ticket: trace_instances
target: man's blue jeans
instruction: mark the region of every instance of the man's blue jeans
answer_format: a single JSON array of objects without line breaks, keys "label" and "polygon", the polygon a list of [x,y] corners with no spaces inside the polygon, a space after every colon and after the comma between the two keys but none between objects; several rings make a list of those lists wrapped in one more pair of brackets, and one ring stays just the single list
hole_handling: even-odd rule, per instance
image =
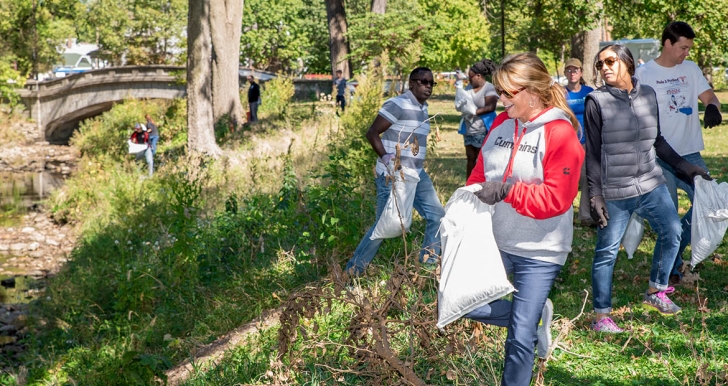
[{"label": "man's blue jeans", "polygon": [[531,381],[534,362],[534,351],[537,339],[537,330],[544,305],[554,281],[561,269],[561,265],[518,256],[501,251],[501,257],[507,273],[512,276],[512,282],[516,290],[513,294],[513,301],[500,299],[480,307],[463,316],[479,322],[508,328],[508,332],[505,345],[504,369],[501,385],[519,385],[528,386]]},{"label": "man's blue jeans", "polygon": [[149,142],[152,150],[152,154],[155,155],[157,150],[157,144],[159,140],[159,136],[150,136],[149,138]]},{"label": "man's blue jeans", "polygon": [[607,226],[597,230],[597,241],[592,269],[593,304],[596,313],[610,313],[612,309],[612,292],[613,272],[621,240],[633,212],[646,219],[657,234],[657,239],[653,255],[649,285],[659,290],[665,290],[668,286],[669,277],[680,243],[681,226],[679,217],[671,204],[670,196],[665,185],[661,185],[650,192],[636,197],[619,200],[607,200],[606,205],[609,217]]},{"label": "man's blue jeans", "polygon": [[[677,178],[674,174],[674,169],[659,158],[656,160],[662,168],[668,190],[670,194],[676,209],[678,208],[678,199],[677,190],[678,188],[686,192],[689,198],[691,204],[691,208],[687,212],[681,219],[682,228],[681,241],[677,256],[671,274],[675,274],[682,276],[678,269],[683,263],[682,255],[685,248],[691,241],[692,204],[694,196],[694,187]],[[707,171],[708,168],[699,152],[688,154],[683,157],[690,163],[701,167]]]},{"label": "man's blue jeans", "polygon": [[[429,176],[423,169],[419,174],[420,180],[417,185],[414,201],[414,208],[426,221],[426,227],[419,261],[424,261],[427,254],[427,263],[434,263],[441,254],[440,245],[440,238],[438,234],[441,219],[445,213]],[[372,240],[370,238],[383,211],[389,197],[392,187],[386,181],[386,175],[382,174],[374,178],[377,190],[376,220],[365,235],[356,249],[353,256],[346,265],[346,270],[355,276],[361,274],[374,257],[382,242],[382,239]]]},{"label": "man's blue jeans", "polygon": [[153,157],[153,153],[151,147],[149,147],[143,152],[137,153],[136,157],[136,161],[137,160],[145,159],[147,163],[148,167],[148,173],[150,178],[153,174],[154,166]]}]

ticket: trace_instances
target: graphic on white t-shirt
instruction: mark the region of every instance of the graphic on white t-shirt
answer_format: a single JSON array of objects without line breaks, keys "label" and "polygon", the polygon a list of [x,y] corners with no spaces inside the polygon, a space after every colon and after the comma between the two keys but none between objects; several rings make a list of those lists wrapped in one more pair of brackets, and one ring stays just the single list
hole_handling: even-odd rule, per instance
[{"label": "graphic on white t-shirt", "polygon": [[[663,110],[672,113],[677,114],[692,115],[693,111],[689,101],[682,92],[683,88],[689,87],[688,77],[684,76],[680,76],[656,81],[656,85],[666,85],[665,93],[669,96],[667,109]],[[659,87],[655,90],[659,92],[660,88]]]}]

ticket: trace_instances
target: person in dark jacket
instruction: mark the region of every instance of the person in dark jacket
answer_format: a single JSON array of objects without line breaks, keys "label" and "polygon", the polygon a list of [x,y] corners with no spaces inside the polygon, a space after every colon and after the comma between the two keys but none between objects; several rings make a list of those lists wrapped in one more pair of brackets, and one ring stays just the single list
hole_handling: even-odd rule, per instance
[{"label": "person in dark jacket", "polygon": [[248,99],[250,115],[250,122],[256,122],[258,119],[257,112],[260,102],[260,88],[258,84],[252,75],[248,75],[247,78],[249,84],[248,95]]},{"label": "person in dark jacket", "polygon": [[592,218],[599,226],[592,270],[593,301],[596,318],[592,324],[592,330],[610,333],[623,332],[609,316],[612,309],[612,276],[621,239],[633,212],[646,219],[657,234],[648,287],[643,297],[643,306],[664,315],[674,315],[682,310],[666,296],[675,290],[667,284],[680,242],[681,225],[665,183],[661,168],[656,163],[657,156],[673,167],[680,178],[690,182],[697,175],[710,179],[706,171],[692,164],[677,154],[664,139],[660,131],[659,114],[655,91],[650,86],[642,85],[634,78],[635,66],[631,52],[624,46],[615,44],[601,48],[593,65],[605,84],[587,96],[585,104],[586,152],[587,174]]}]

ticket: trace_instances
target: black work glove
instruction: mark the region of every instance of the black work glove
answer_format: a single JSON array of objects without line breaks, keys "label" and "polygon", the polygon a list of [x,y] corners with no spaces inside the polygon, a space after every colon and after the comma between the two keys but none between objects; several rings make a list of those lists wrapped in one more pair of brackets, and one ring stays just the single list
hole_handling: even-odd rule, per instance
[{"label": "black work glove", "polygon": [[596,223],[602,228],[606,227],[608,223],[609,217],[608,212],[606,207],[606,203],[603,196],[595,196],[590,198],[590,214],[592,219]]},{"label": "black work glove", "polygon": [[704,179],[709,181],[713,180],[706,170],[699,166],[693,164],[683,159],[677,166],[675,169],[675,176],[690,185],[694,185],[694,179],[696,176],[700,176]]},{"label": "black work glove", "polygon": [[722,116],[717,106],[713,104],[707,104],[704,115],[704,124],[705,128],[711,128],[718,125],[722,123]]},{"label": "black work glove", "polygon": [[482,189],[473,193],[483,202],[490,205],[494,205],[498,202],[502,201],[506,197],[513,185],[514,184],[509,183],[505,183],[497,181],[487,181],[481,184]]}]

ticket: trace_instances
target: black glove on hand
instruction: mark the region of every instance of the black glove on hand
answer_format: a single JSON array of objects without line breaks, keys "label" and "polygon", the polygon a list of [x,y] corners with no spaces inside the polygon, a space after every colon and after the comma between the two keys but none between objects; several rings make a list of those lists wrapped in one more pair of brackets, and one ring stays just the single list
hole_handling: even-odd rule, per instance
[{"label": "black glove on hand", "polygon": [[590,198],[590,214],[592,219],[602,228],[606,227],[608,223],[609,217],[604,198],[601,196],[595,196]]},{"label": "black glove on hand", "polygon": [[685,160],[684,160],[679,163],[675,169],[675,176],[690,185],[694,185],[694,179],[696,176],[700,176],[704,179],[709,181],[713,180],[706,170],[699,166],[692,164]]},{"label": "black glove on hand", "polygon": [[481,201],[489,205],[493,205],[501,201],[506,197],[513,185],[509,183],[505,183],[497,181],[487,181],[481,184],[482,189],[474,193]]},{"label": "black glove on hand", "polygon": [[713,104],[707,104],[704,115],[704,124],[705,128],[710,128],[721,124],[722,120],[722,116],[717,106]]}]

